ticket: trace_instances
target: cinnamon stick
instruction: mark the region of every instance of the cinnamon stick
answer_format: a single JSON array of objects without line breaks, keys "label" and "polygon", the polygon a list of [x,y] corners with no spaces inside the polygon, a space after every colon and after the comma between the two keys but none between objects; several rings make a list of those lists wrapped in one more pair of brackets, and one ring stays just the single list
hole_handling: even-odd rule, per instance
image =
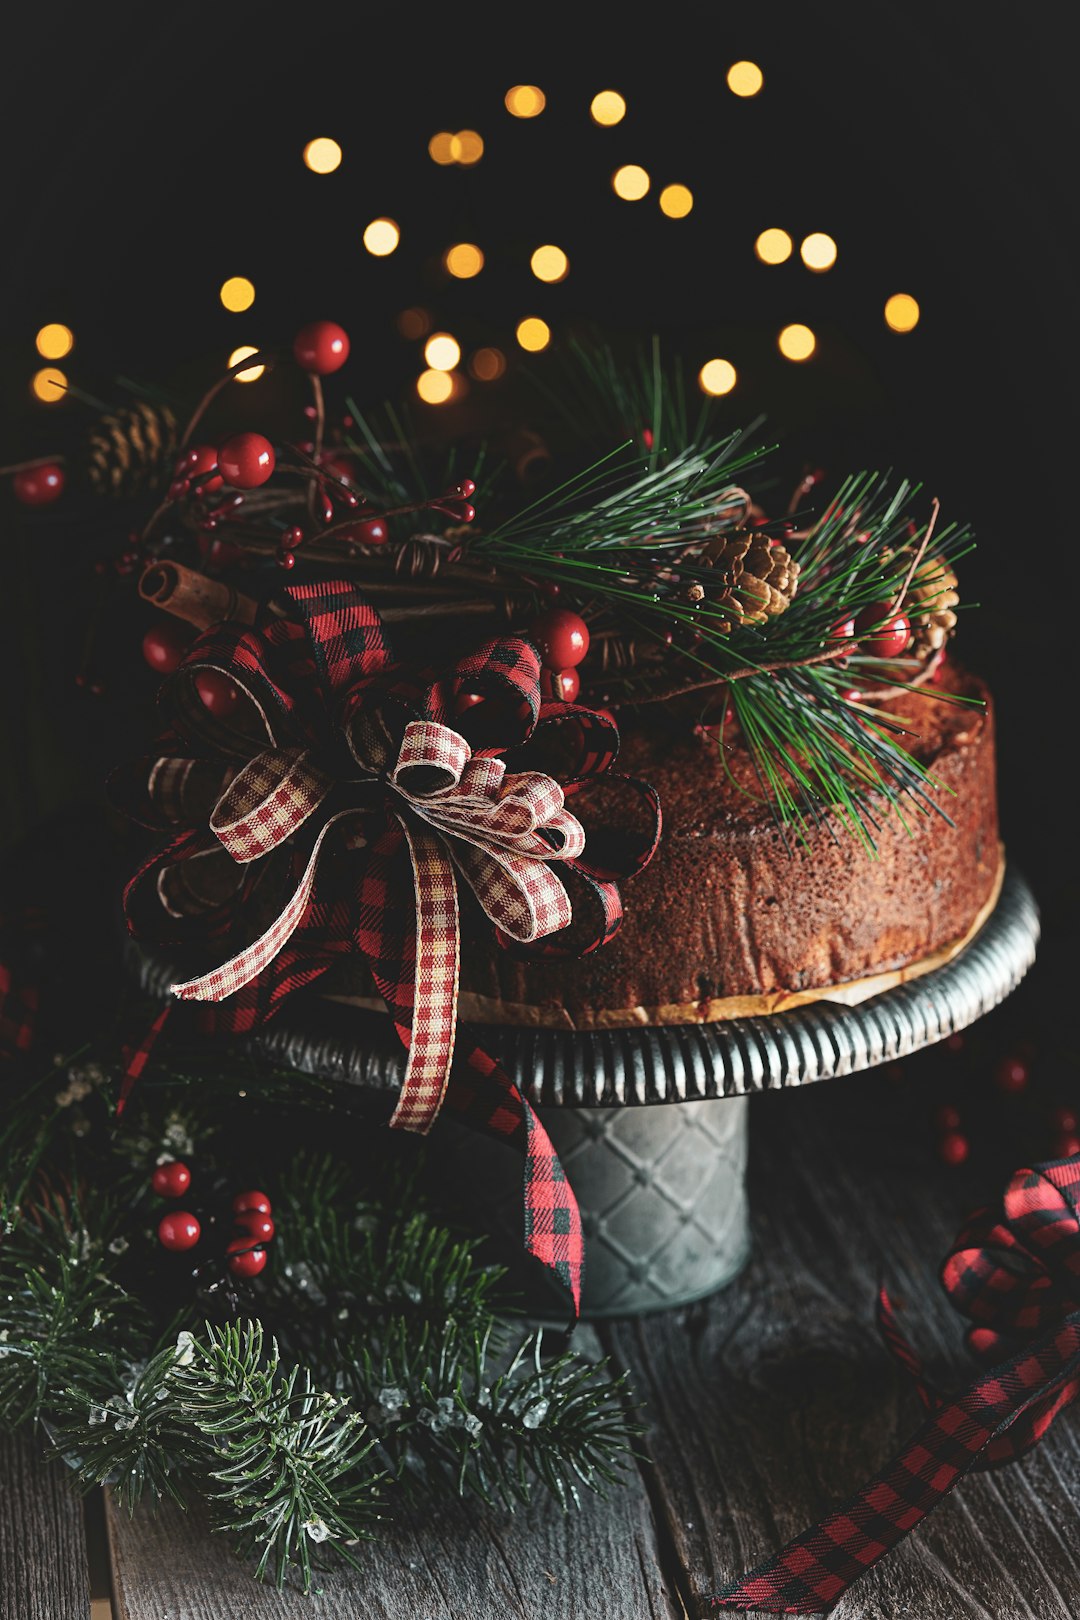
[{"label": "cinnamon stick", "polygon": [[258,610],[255,601],[223,581],[210,578],[173,561],[157,561],[148,565],[140,577],[138,589],[141,597],[201,630],[228,620],[252,624]]}]

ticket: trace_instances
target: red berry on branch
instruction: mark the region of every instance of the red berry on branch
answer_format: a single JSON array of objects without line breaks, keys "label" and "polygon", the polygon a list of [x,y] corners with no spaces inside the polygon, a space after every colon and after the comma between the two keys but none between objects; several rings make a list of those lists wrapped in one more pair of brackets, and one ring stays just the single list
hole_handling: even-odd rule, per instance
[{"label": "red berry on branch", "polygon": [[350,347],[348,335],[340,325],[327,321],[316,321],[301,327],[294,340],[293,351],[298,364],[305,370],[320,375],[325,375],[339,370],[348,358]]},{"label": "red berry on branch", "polygon": [[172,673],[179,665],[190,640],[190,635],[177,620],[170,621],[149,627],[142,639],[142,654],[150,668],[161,674]]},{"label": "red berry on branch", "polygon": [[903,613],[892,613],[890,602],[877,602],[863,608],[855,618],[855,631],[865,655],[886,659],[900,657],[910,643],[911,633],[909,620]]},{"label": "red berry on branch", "polygon": [[23,505],[34,507],[48,505],[60,497],[65,487],[65,475],[61,465],[49,463],[18,471],[13,478],[13,491],[17,500]]},{"label": "red berry on branch", "polygon": [[956,1129],[943,1134],[939,1140],[937,1150],[939,1158],[948,1165],[957,1166],[965,1162],[969,1156],[970,1146],[967,1137]]},{"label": "red berry on branch", "polygon": [[278,566],[287,571],[292,570],[295,566],[297,560],[294,552],[286,550],[279,553],[277,557],[277,562]]},{"label": "red berry on branch", "polygon": [[587,625],[577,613],[565,608],[554,608],[540,615],[531,628],[530,635],[539,650],[544,666],[552,670],[563,670],[575,667],[582,662],[588,652],[590,635]]},{"label": "red berry on branch", "polygon": [[238,1215],[250,1211],[258,1212],[268,1215],[272,1214],[272,1205],[266,1194],[258,1190],[247,1190],[236,1195],[232,1201],[232,1211]]},{"label": "red berry on branch", "polygon": [[448,489],[447,494],[451,497],[464,500],[468,499],[476,492],[476,485],[473,480],[466,478]]},{"label": "red berry on branch", "polygon": [[159,1240],[164,1248],[171,1251],[178,1252],[192,1249],[198,1242],[201,1235],[201,1227],[195,1216],[185,1211],[181,1211],[164,1215],[158,1225],[157,1232]]},{"label": "red berry on branch", "polygon": [[355,462],[349,457],[335,452],[324,456],[320,464],[322,469],[333,477],[349,484],[359,484],[359,470]]},{"label": "red berry on branch", "polygon": [[187,448],[177,472],[182,471],[187,478],[200,480],[198,487],[199,493],[212,493],[222,489],[224,481],[220,475],[205,477],[209,474],[217,474],[218,462],[218,450],[211,444],[200,444]]},{"label": "red berry on branch", "polygon": [[197,672],[194,677],[194,685],[203,704],[216,717],[227,717],[235,711],[242,695],[239,687],[224,673],[215,669],[204,669]]},{"label": "red berry on branch", "polygon": [[577,699],[580,689],[580,678],[576,669],[572,668],[559,671],[545,669],[541,672],[540,687],[544,696],[572,703]]},{"label": "red berry on branch", "polygon": [[853,616],[838,621],[829,632],[829,639],[853,640],[855,636],[855,620]]},{"label": "red berry on branch", "polygon": [[387,523],[381,518],[372,518],[351,526],[342,532],[342,537],[353,543],[381,546],[386,543],[390,537]]},{"label": "red berry on branch", "polygon": [[1002,1058],[997,1065],[994,1072],[995,1084],[999,1090],[1008,1094],[1013,1094],[1026,1090],[1030,1079],[1029,1065],[1016,1055],[1010,1054]]},{"label": "red berry on branch", "polygon": [[275,1236],[275,1225],[270,1215],[256,1210],[243,1211],[236,1219],[236,1224],[249,1238],[264,1242],[270,1241]]},{"label": "red berry on branch", "polygon": [[225,480],[231,485],[240,489],[254,488],[266,483],[275,470],[276,460],[272,444],[263,435],[252,432],[242,432],[232,436],[223,443],[218,452],[218,465]]},{"label": "red berry on branch", "polygon": [[249,1236],[231,1240],[227,1246],[228,1259],[227,1263],[229,1271],[234,1275],[246,1278],[255,1277],[263,1271],[267,1263],[267,1254],[265,1249],[257,1247],[252,1248]]},{"label": "red berry on branch", "polygon": [[151,1182],[154,1193],[161,1197],[174,1198],[182,1197],[191,1184],[191,1174],[189,1169],[182,1161],[170,1161],[159,1165],[153,1171]]}]

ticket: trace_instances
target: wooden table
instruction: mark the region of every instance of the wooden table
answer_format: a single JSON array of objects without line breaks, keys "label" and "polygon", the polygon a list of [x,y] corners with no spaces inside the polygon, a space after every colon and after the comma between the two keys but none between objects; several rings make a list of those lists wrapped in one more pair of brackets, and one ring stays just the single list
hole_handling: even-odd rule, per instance
[{"label": "wooden table", "polygon": [[[1000,1195],[1009,1171],[1036,1156],[1026,1138],[1033,1102],[999,1096],[985,1077],[964,1092],[965,1121],[985,1105],[968,1164],[948,1169],[934,1155],[933,1107],[957,1092],[941,1052],[909,1060],[900,1076],[882,1070],[753,1101],[750,1184],[755,1240],[752,1262],[736,1284],[704,1303],[664,1314],[579,1330],[579,1345],[627,1369],[644,1408],[646,1462],[606,1501],[588,1497],[580,1513],[566,1519],[546,1501],[509,1518],[455,1504],[394,1526],[383,1542],[362,1552],[363,1573],[328,1572],[312,1597],[260,1587],[194,1514],[141,1511],[132,1522],[108,1499],[79,1504],[59,1472],[43,1466],[26,1440],[0,1450],[0,1620],[87,1620],[107,1620],[232,1620],[232,1616],[367,1620],[643,1620],[698,1615],[704,1597],[816,1518],[879,1464],[916,1424],[919,1404],[879,1342],[873,1322],[875,1286],[883,1278],[906,1303],[912,1334],[939,1379],[958,1381],[972,1370],[961,1348],[960,1324],[936,1282],[937,1266],[967,1211]],[[834,1612],[838,1620],[1074,1620],[1080,1611],[1080,1426],[1074,1409],[1027,1460],[966,1480],[920,1530],[857,1584]]]}]

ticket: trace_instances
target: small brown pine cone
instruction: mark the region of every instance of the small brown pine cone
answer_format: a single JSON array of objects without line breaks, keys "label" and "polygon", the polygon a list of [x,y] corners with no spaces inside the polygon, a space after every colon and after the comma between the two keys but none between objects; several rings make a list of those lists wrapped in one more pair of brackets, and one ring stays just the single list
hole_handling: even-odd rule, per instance
[{"label": "small brown pine cone", "polygon": [[719,575],[722,588],[719,592],[709,584],[705,592],[711,605],[727,608],[732,614],[731,624],[761,624],[785,611],[796,593],[800,568],[781,542],[755,531],[742,531],[710,544],[707,556],[715,575]]},{"label": "small brown pine cone", "polygon": [[957,576],[941,558],[931,558],[920,565],[908,590],[905,607],[912,629],[911,655],[923,660],[942,649],[955,630],[957,616],[954,610],[959,601]]},{"label": "small brown pine cone", "polygon": [[171,480],[177,445],[177,424],[173,412],[167,407],[140,401],[97,418],[86,442],[85,472],[95,494],[122,499],[159,490]]}]

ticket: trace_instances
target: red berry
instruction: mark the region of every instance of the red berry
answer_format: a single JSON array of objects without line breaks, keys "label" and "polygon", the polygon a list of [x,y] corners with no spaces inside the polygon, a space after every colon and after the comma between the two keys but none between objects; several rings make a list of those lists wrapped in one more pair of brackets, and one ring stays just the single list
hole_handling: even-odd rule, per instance
[{"label": "red berry", "polygon": [[853,640],[855,636],[855,617],[848,617],[837,622],[829,632],[829,639]]},{"label": "red berry", "polygon": [[237,1215],[252,1211],[268,1215],[272,1214],[272,1207],[271,1202],[265,1193],[257,1190],[249,1190],[237,1194],[232,1201],[232,1210]]},{"label": "red berry", "polygon": [[159,1197],[178,1198],[186,1192],[191,1183],[191,1172],[182,1161],[170,1161],[156,1166],[152,1176],[152,1189]]},{"label": "red berry", "polygon": [[294,552],[286,550],[278,553],[277,560],[278,566],[287,571],[294,568],[297,560]]},{"label": "red berry", "polygon": [[276,460],[272,445],[263,435],[252,432],[242,432],[232,436],[223,443],[218,452],[217,463],[224,478],[230,485],[242,489],[254,488],[266,483],[275,470]]},{"label": "red berry", "polygon": [[900,657],[909,644],[911,635],[909,619],[903,614],[892,614],[890,602],[878,602],[863,608],[855,618],[855,630],[861,644],[861,650],[866,655],[886,659]]},{"label": "red berry", "polygon": [[1020,1058],[1014,1055],[1006,1055],[998,1064],[994,1073],[995,1085],[1003,1092],[1013,1094],[1025,1090],[1030,1080],[1030,1072],[1027,1064]]},{"label": "red berry", "polygon": [[181,1211],[164,1215],[158,1225],[157,1231],[159,1240],[166,1249],[172,1251],[182,1251],[189,1250],[197,1244],[201,1235],[200,1224],[195,1216],[185,1211]]},{"label": "red berry", "polygon": [[65,475],[61,466],[51,463],[21,470],[13,476],[13,489],[16,499],[23,505],[34,507],[47,505],[59,498],[65,488]]},{"label": "red berry", "polygon": [[576,669],[572,668],[559,671],[550,670],[545,668],[541,673],[540,683],[541,691],[545,697],[557,699],[567,702],[575,702],[580,690],[580,678]]},{"label": "red berry", "polygon": [[1069,1105],[1059,1105],[1052,1110],[1050,1118],[1060,1133],[1067,1134],[1076,1132],[1078,1125],[1078,1115],[1076,1110]]},{"label": "red berry", "polygon": [[256,1210],[247,1210],[237,1216],[235,1224],[251,1238],[264,1242],[270,1241],[275,1236],[275,1225],[270,1215]]},{"label": "red berry", "polygon": [[351,526],[342,532],[343,538],[355,543],[379,546],[385,544],[389,538],[388,524],[381,518],[373,518]]},{"label": "red berry", "polygon": [[937,1145],[938,1156],[947,1164],[956,1166],[965,1162],[969,1156],[970,1146],[967,1137],[957,1130],[951,1130],[942,1135]]},{"label": "red berry", "polygon": [[194,677],[194,684],[201,700],[210,713],[218,717],[225,717],[234,712],[241,697],[240,689],[227,675],[215,669],[198,670]]},{"label": "red berry", "polygon": [[323,457],[320,464],[323,470],[335,478],[349,484],[359,484],[359,470],[354,460],[347,456],[337,453],[332,453]]},{"label": "red berry", "polygon": [[263,1248],[251,1248],[251,1237],[244,1237],[231,1240],[227,1246],[228,1268],[234,1275],[247,1278],[256,1276],[263,1271],[267,1262],[267,1251]]},{"label": "red berry", "polygon": [[530,635],[540,652],[543,664],[550,670],[564,670],[579,665],[588,653],[590,638],[588,627],[579,615],[566,608],[553,608],[540,615],[531,628]]},{"label": "red berry", "polygon": [[339,370],[345,363],[349,355],[350,345],[348,335],[340,325],[327,321],[316,321],[308,324],[301,328],[294,339],[293,350],[297,362],[305,370],[322,376]]},{"label": "red berry", "polygon": [[161,674],[171,673],[178,667],[191,638],[183,626],[174,619],[148,628],[142,639],[142,654],[149,667]]},{"label": "red berry", "polygon": [[946,1131],[958,1129],[960,1123],[960,1111],[954,1104],[942,1104],[935,1112],[935,1122],[940,1130]]},{"label": "red berry", "polygon": [[[202,480],[206,474],[215,473],[218,466],[218,451],[214,446],[207,444],[199,444],[188,448],[183,457],[181,465],[188,478],[197,478]],[[200,481],[198,486],[200,494],[214,492],[223,487],[223,478],[218,475]]]}]

